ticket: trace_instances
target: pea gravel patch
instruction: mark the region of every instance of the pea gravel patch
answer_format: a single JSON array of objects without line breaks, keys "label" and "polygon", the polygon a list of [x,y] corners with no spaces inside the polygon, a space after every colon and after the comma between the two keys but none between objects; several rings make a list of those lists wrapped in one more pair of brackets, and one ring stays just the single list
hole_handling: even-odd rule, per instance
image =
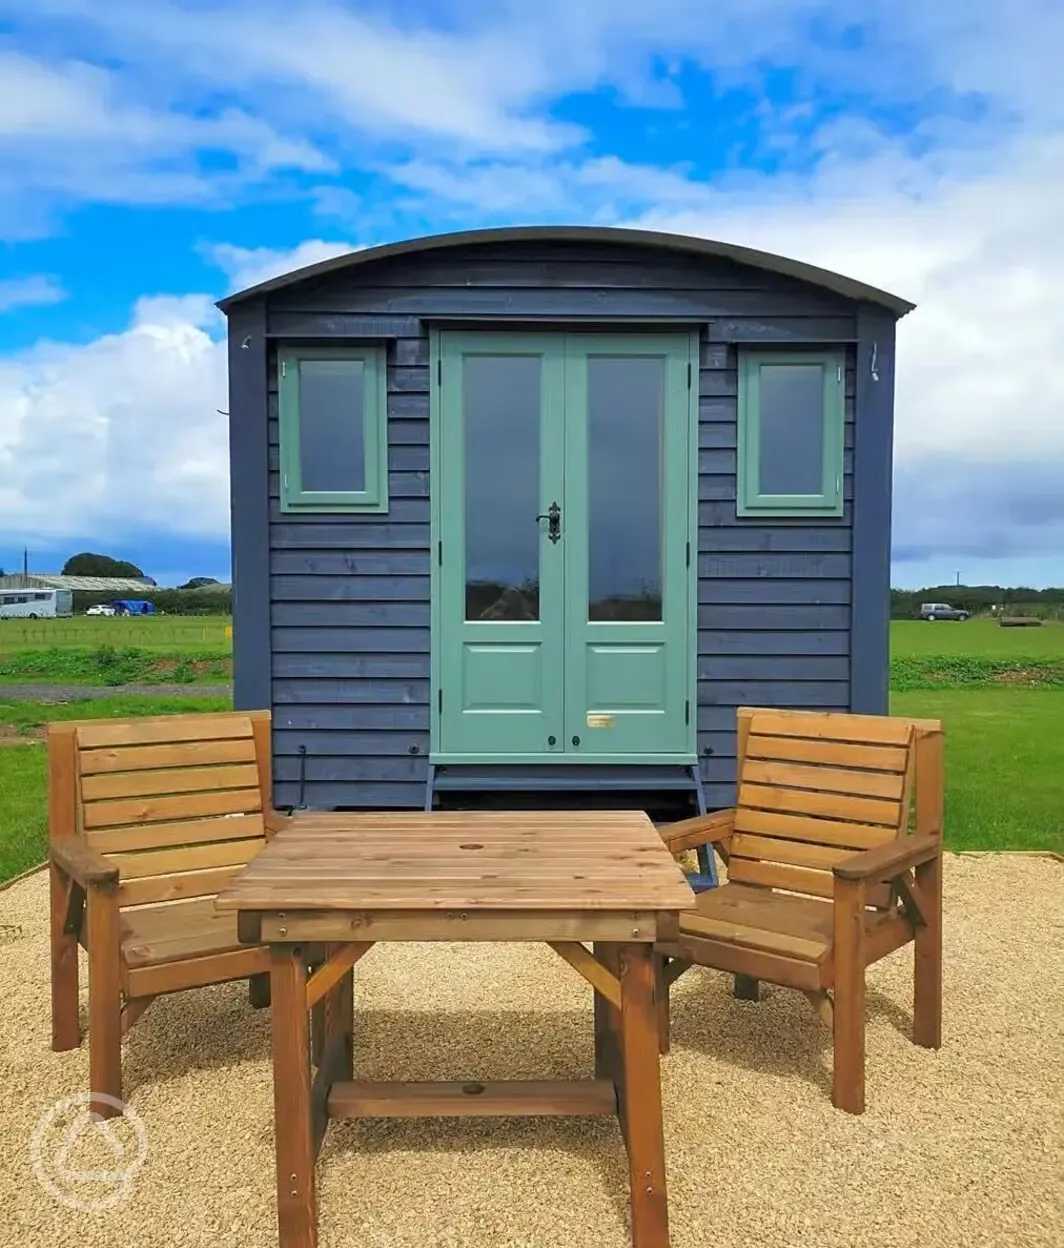
[{"label": "pea gravel patch", "polygon": [[[725,975],[693,969],[674,988],[673,1047],[662,1068],[673,1248],[932,1246],[1060,1246],[1064,1215],[1064,866],[1046,858],[948,858],[944,1043],[936,1054],[910,1044],[911,947],[870,970],[868,992],[868,1111],[855,1119],[830,1106],[830,1035],[800,994],[771,988],[759,1004],[733,1000]],[[269,1011],[252,1011],[241,983],[157,999],[123,1046],[127,1097],[146,1126],[149,1152],[127,1199],[103,1213],[66,1209],[38,1186],[30,1166],[29,1143],[40,1116],[54,1101],[87,1088],[88,1048],[57,1055],[49,1049],[47,882],[42,873],[0,894],[0,1047],[4,1116],[0,1142],[0,1245],[4,1248],[275,1248]],[[627,1248],[627,1174],[619,1130],[611,1120],[399,1120],[331,1124],[318,1166],[321,1248]],[[540,946],[395,945],[378,948],[357,967],[357,1062],[362,1078],[562,1078],[589,1075],[592,1066],[591,991],[550,950]]]}]

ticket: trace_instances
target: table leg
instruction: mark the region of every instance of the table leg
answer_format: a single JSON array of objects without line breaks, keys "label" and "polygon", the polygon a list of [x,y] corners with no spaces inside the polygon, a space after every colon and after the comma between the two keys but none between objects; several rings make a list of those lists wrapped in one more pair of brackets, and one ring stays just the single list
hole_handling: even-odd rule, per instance
[{"label": "table leg", "polygon": [[342,1046],[343,1054],[335,1071],[334,1078],[348,1080],[353,1079],[353,1039],[354,1021],[353,998],[353,969],[348,971],[326,995],[323,1002],[323,1051],[328,1055],[335,1040]]},{"label": "table leg", "polygon": [[317,1248],[317,1220],[311,1111],[310,1048],[309,1021],[306,1000],[306,973],[299,947],[275,946],[271,948],[271,996],[278,1223],[280,1248]]},{"label": "table leg", "polygon": [[[599,993],[594,992],[595,1077],[609,1079],[614,1082],[618,1117],[623,1135],[626,1131],[623,1082],[621,1076],[620,1046],[621,1042],[621,1012]],[[620,970],[618,947],[615,943],[593,943],[593,955],[610,971],[619,978]]]},{"label": "table leg", "polygon": [[655,990],[656,979],[653,952],[649,943],[620,945],[621,1011],[621,1080],[627,1129],[625,1133],[629,1160],[633,1248],[668,1248],[669,1240],[658,1042],[658,1017]]}]

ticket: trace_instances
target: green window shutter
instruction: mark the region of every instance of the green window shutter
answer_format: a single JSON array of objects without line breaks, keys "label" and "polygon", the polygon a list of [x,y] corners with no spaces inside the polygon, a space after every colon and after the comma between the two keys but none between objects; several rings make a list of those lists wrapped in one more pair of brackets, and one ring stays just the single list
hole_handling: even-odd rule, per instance
[{"label": "green window shutter", "polygon": [[806,351],[790,352],[750,351],[739,355],[737,496],[738,516],[839,516],[843,514],[845,387],[845,357],[843,351]]},{"label": "green window shutter", "polygon": [[387,383],[385,351],[380,347],[279,348],[278,359],[280,501],[282,512],[355,512],[382,513],[388,510],[387,475]]}]

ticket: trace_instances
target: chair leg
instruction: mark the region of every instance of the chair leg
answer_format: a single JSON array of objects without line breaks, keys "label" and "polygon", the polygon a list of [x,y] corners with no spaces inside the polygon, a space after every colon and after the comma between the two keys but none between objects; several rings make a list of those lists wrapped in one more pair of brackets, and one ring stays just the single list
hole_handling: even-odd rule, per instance
[{"label": "chair leg", "polygon": [[663,955],[654,955],[654,970],[655,974],[654,991],[657,1016],[659,1053],[663,1055],[670,1051],[670,989],[665,974],[668,959]]},{"label": "chair leg", "polygon": [[90,887],[88,894],[89,1009],[90,1088],[93,1097],[104,1096],[112,1099],[93,1101],[93,1111],[99,1118],[109,1118],[119,1114],[122,1094],[121,1061],[121,991],[119,945],[119,914],[115,897]]},{"label": "chair leg", "polygon": [[252,1007],[256,1009],[266,1008],[270,1006],[270,974],[266,972],[251,977],[248,982],[249,1001]]},{"label": "chair leg", "polygon": [[72,935],[66,931],[69,891],[67,879],[54,863],[50,865],[50,922],[52,1047],[54,1051],[64,1051],[76,1048],[80,1044],[78,942],[76,934]]},{"label": "chair leg", "polygon": [[865,883],[836,880],[834,904],[834,985],[833,1018],[834,1049],[833,1060],[833,1105],[847,1112],[861,1114],[865,1104]]},{"label": "chair leg", "polygon": [[927,923],[917,928],[915,936],[914,1010],[913,1039],[916,1045],[937,1050],[941,1045],[942,996],[942,858],[938,857],[916,868],[915,881],[923,903]]},{"label": "chair leg", "polygon": [[760,982],[757,978],[746,975],[738,974],[734,976],[733,995],[736,999],[758,1002],[760,998]]}]

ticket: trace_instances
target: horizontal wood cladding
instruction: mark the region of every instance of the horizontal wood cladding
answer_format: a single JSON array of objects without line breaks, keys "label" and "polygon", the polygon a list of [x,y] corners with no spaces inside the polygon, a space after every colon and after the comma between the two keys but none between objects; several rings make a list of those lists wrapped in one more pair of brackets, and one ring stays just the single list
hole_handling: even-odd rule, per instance
[{"label": "horizontal wood cladding", "polygon": [[508,321],[683,318],[702,323],[698,377],[697,718],[700,761],[709,806],[728,805],[734,798],[735,707],[747,704],[846,710],[849,704],[855,378],[852,349],[847,347],[844,512],[841,518],[740,519],[735,515],[738,355],[742,344],[848,344],[856,337],[856,308],[845,300],[804,283],[723,260],[693,261],[603,245],[513,244],[397,260],[278,291],[268,298],[267,327],[274,341],[347,339],[385,342],[387,359],[389,510],[385,516],[291,515],[279,511],[276,365],[270,353],[268,414],[271,628],[275,801],[282,807],[299,801],[300,766],[305,766],[305,799],[311,807],[420,807],[424,798],[430,740],[429,322],[434,315]]}]

